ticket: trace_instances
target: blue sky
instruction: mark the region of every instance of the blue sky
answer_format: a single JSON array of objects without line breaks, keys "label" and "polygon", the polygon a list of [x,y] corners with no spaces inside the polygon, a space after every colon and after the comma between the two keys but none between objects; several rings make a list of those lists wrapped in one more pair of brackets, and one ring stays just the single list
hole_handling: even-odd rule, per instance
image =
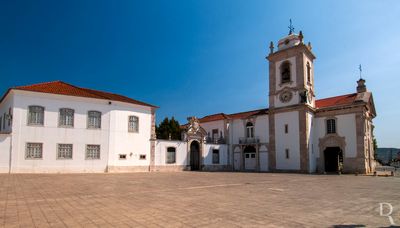
[{"label": "blue sky", "polygon": [[240,0],[124,1],[0,1],[0,73],[1,77],[0,92],[12,86],[57,80],[61,80],[80,86],[118,93],[160,106],[156,120],[174,116],[182,123],[191,115],[200,116],[221,112],[230,113],[268,107],[268,63],[265,59],[270,41],[276,42],[288,33],[288,20],[292,18],[296,32],[302,29],[306,42],[310,41],[317,58],[315,62],[315,78],[317,98],[321,98],[355,92],[358,75],[358,65],[362,64],[367,86],[373,93],[378,116],[374,121],[376,128],[375,133],[380,147],[400,147],[400,139],[398,135],[400,110],[398,97],[400,56],[400,1],[274,1]]}]

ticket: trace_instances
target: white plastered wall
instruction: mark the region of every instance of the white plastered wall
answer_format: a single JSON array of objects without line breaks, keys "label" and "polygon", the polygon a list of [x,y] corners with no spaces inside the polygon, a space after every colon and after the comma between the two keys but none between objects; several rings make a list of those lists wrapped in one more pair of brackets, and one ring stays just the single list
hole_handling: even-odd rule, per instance
[{"label": "white plastered wall", "polygon": [[[299,129],[299,114],[297,110],[292,112],[288,112],[275,114],[275,140],[276,162],[276,168],[283,170],[300,170],[300,164]],[[288,126],[288,134],[285,133],[285,124],[289,125]],[[286,149],[289,149],[289,158],[286,158]]]},{"label": "white plastered wall", "polygon": [[[28,92],[22,91],[16,91],[14,98],[13,141],[12,172],[106,172],[108,165],[115,166],[140,166],[149,164],[150,145],[151,113],[151,108],[112,101],[96,99]],[[31,105],[39,105],[45,107],[44,126],[27,126],[27,108]],[[75,111],[73,128],[64,128],[58,127],[59,108],[71,108]],[[43,159],[25,159],[25,148],[27,142],[34,142],[43,143]],[[90,109],[102,112],[101,129],[87,129],[87,113]],[[73,144],[73,159],[57,159],[57,143]],[[101,152],[100,159],[92,160],[85,158],[86,144],[100,144]],[[139,117],[139,133],[127,133],[128,115],[135,115]],[[119,154],[127,154],[127,160],[119,161]],[[146,160],[140,160],[135,154],[146,154]],[[133,156],[129,156],[132,151]]]},{"label": "white plastered wall", "polygon": [[[347,114],[341,115],[334,116],[338,122],[336,122],[337,134],[341,137],[345,137],[346,147],[345,146],[344,156],[348,158],[352,158],[356,157],[357,152],[356,143],[356,127],[355,114]],[[314,152],[318,158],[320,153],[319,148],[319,139],[325,137],[326,133],[326,117],[315,118],[315,123],[314,127],[315,131],[314,136]]]}]

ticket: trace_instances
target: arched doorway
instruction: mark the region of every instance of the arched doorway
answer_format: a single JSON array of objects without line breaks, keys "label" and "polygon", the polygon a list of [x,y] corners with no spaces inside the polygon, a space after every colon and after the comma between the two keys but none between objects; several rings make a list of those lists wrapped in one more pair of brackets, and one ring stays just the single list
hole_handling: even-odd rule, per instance
[{"label": "arched doorway", "polygon": [[200,168],[200,145],[198,141],[193,141],[190,145],[190,162],[191,170],[199,170]]},{"label": "arched doorway", "polygon": [[256,148],[253,146],[246,146],[243,151],[244,161],[244,168],[245,170],[254,171],[256,168]]},{"label": "arched doorway", "polygon": [[325,172],[337,173],[336,172],[342,171],[343,163],[343,153],[340,147],[328,147],[324,150],[324,154]]}]

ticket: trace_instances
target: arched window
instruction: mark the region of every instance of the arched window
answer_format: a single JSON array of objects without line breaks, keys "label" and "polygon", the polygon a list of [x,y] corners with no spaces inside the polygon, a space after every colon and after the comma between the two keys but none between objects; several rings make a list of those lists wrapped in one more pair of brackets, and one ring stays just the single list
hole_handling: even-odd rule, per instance
[{"label": "arched window", "polygon": [[253,123],[249,122],[247,122],[246,127],[246,137],[249,138],[254,138],[254,127]]},{"label": "arched window", "polygon": [[176,148],[174,147],[168,147],[167,150],[166,163],[168,164],[172,164],[176,162]]},{"label": "arched window", "polygon": [[73,127],[74,125],[74,111],[73,109],[65,108],[61,108],[59,111],[59,126],[62,127]]},{"label": "arched window", "polygon": [[309,62],[308,61],[306,65],[307,71],[307,82],[310,83],[311,83],[311,67]]},{"label": "arched window", "polygon": [[[28,109],[28,124],[31,125],[43,125],[44,123],[44,107],[38,106],[29,106]],[[3,121],[6,119],[5,116]],[[3,127],[5,124],[4,122],[4,124]]]},{"label": "arched window", "polygon": [[336,120],[334,119],[328,119],[327,118],[326,123],[327,134],[332,134],[336,133]]},{"label": "arched window", "polygon": [[290,62],[286,61],[282,63],[280,67],[281,77],[281,83],[286,83],[291,81],[291,75]]}]

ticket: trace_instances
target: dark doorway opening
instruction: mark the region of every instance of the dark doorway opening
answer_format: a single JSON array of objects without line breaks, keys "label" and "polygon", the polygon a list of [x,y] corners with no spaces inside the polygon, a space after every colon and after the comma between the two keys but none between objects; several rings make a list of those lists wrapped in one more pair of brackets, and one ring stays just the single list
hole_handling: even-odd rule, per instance
[{"label": "dark doorway opening", "polygon": [[327,147],[324,152],[325,164],[325,172],[329,172],[331,173],[335,172],[336,173],[340,171],[341,172],[342,171],[343,159],[343,153],[340,147]]},{"label": "dark doorway opening", "polygon": [[190,162],[191,170],[199,170],[200,168],[200,146],[199,142],[195,141],[193,141],[190,146]]}]

